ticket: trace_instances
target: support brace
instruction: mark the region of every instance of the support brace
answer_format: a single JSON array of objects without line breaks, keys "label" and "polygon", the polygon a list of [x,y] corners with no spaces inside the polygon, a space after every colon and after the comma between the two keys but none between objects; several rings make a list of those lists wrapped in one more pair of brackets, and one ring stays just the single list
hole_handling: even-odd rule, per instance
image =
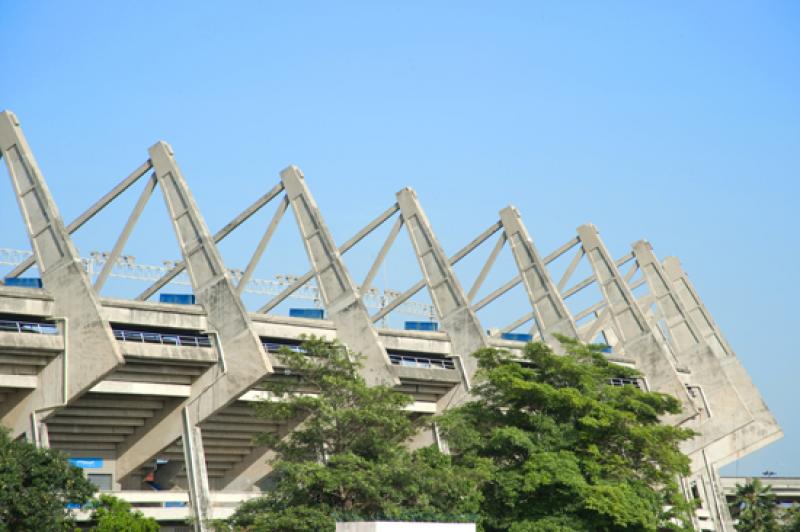
[{"label": "support brace", "polygon": [[391,369],[391,362],[371,321],[367,310],[314,200],[305,182],[302,172],[296,166],[289,166],[281,172],[281,178],[296,219],[311,266],[317,278],[319,290],[330,320],[334,322],[338,338],[351,350],[363,355],[363,374],[368,384],[400,384]]},{"label": "support brace", "polygon": [[172,221],[197,301],[206,310],[208,327],[216,332],[220,347],[227,356],[225,367],[215,366],[209,369],[193,383],[190,398],[138,430],[120,445],[117,463],[117,478],[123,478],[180,437],[180,415],[185,406],[193,422],[199,424],[247,391],[273,370],[258,337],[253,331],[248,314],[237,294],[212,238],[173,156],[172,149],[162,141],[150,148],[150,157]]},{"label": "support brace", "polygon": [[[397,193],[398,203],[428,289],[440,320],[451,341],[452,353],[459,356],[468,380],[472,381],[477,368],[477,361],[471,354],[488,345],[483,329],[464,292],[453,271],[451,264],[435,236],[428,220],[413,190],[408,187]],[[448,403],[461,400],[458,397],[446,398]],[[462,397],[466,390],[461,390]]]},{"label": "support brace", "polygon": [[[28,430],[30,414],[35,411],[42,412],[39,419],[44,420],[60,406],[87,391],[124,361],[118,345],[113,336],[109,324],[102,316],[100,303],[82,266],[79,255],[62,220],[15,115],[8,110],[0,113],[0,154],[6,163],[44,285],[53,297],[53,314],[68,318],[70,330],[65,339],[64,353],[52,360],[39,372],[37,389],[18,393],[8,409],[2,412],[2,424],[10,428],[15,438]],[[67,351],[71,356],[68,364],[64,364]]]},{"label": "support brace", "polygon": [[517,210],[513,207],[508,207],[500,211],[501,220],[522,279],[542,338],[546,343],[558,349],[560,344],[552,335],[557,334],[578,339],[578,331],[571,315],[552,280]]}]

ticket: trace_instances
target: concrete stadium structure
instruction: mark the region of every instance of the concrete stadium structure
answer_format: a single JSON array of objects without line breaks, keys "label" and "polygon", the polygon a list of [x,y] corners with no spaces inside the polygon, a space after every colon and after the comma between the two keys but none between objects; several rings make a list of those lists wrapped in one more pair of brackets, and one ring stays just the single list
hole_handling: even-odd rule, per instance
[{"label": "concrete stadium structure", "polygon": [[[334,241],[298,167],[283,169],[278,184],[214,234],[209,231],[168,144],[160,141],[149,149],[145,162],[71,223],[65,225],[13,112],[0,112],[0,148],[34,253],[9,272],[0,288],[0,419],[13,435],[64,451],[86,470],[92,480],[168,523],[192,514],[199,529],[207,519],[228,516],[238,502],[258,494],[260,483],[269,473],[270,450],[254,444],[253,435],[267,430],[286,435],[292,428],[254,417],[249,403],[267,398],[262,382],[286,376],[274,353],[281,345],[295,346],[303,333],[336,339],[365,356],[364,377],[371,383],[389,383],[413,396],[416,416],[437,413],[466,399],[477,364],[470,354],[485,345],[520,350],[528,336],[512,333],[523,326],[558,349],[555,333],[608,344],[611,360],[640,369],[645,378],[633,384],[676,396],[684,412],[663,421],[690,427],[701,433],[683,449],[692,458],[692,474],[683,480],[685,492],[703,500],[695,525],[702,530],[731,530],[718,469],[782,437],[782,432],[675,257],[659,261],[647,241],[636,242],[629,253],[614,260],[593,225],[579,226],[576,236],[546,256],[539,253],[516,208],[501,209],[499,219],[453,256],[446,256],[413,190],[402,189],[389,208],[339,247]],[[156,188],[161,190],[183,258],[164,277],[132,300],[102,298],[99,292],[119,261],[128,237]],[[292,210],[311,268],[256,312],[248,312],[240,298],[285,212]],[[131,215],[99,272],[88,273],[70,236],[140,178],[146,183]],[[364,300],[382,263],[404,226],[417,257],[422,279],[371,315]],[[279,204],[245,271],[231,274],[216,245],[273,199]],[[394,330],[375,325],[424,288],[429,292],[441,330]],[[354,282],[342,255],[391,218],[394,224],[363,282]],[[519,285],[530,301],[517,321],[500,330],[484,328],[475,313]],[[310,282],[315,282],[326,319],[278,316],[269,312]],[[519,273],[479,301],[476,297],[504,246],[510,249]],[[492,237],[495,244],[473,284],[465,290],[452,267]],[[195,297],[193,305],[157,302],[150,299],[185,269]],[[568,302],[592,286],[599,298],[578,313],[570,310]],[[42,285],[20,286],[21,274],[36,265]],[[593,273],[575,283],[571,278],[582,261]],[[570,261],[557,279],[551,265],[561,257]],[[152,491],[154,484],[168,491]]]}]

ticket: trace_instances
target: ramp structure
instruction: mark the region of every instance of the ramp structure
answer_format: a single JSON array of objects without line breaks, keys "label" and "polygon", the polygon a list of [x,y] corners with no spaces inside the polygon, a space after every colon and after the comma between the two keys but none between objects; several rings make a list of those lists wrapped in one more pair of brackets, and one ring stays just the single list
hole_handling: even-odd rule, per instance
[{"label": "ramp structure", "polygon": [[[386,383],[414,396],[413,415],[435,414],[466,400],[477,365],[471,354],[484,346],[520,350],[528,340],[542,340],[560,351],[557,334],[606,345],[609,359],[641,370],[641,381],[620,383],[672,394],[683,404],[683,412],[663,421],[689,427],[701,434],[684,445],[692,461],[692,474],[683,480],[686,493],[703,501],[694,524],[701,530],[732,530],[718,469],[782,437],[782,431],[675,257],[659,261],[649,243],[639,240],[626,255],[614,261],[593,225],[579,226],[574,237],[548,255],[541,255],[515,207],[503,207],[496,221],[452,257],[445,253],[413,189],[401,189],[390,206],[340,246],[336,244],[299,168],[288,166],[269,190],[217,232],[210,233],[170,147],[162,141],[151,146],[143,163],[68,225],[64,223],[14,114],[0,112],[0,155],[5,162],[32,250],[30,255],[0,249],[0,257],[16,257],[0,288],[0,420],[16,436],[62,450],[85,466],[91,480],[133,503],[147,501],[142,510],[165,523],[184,520],[190,511],[197,529],[206,529],[209,519],[229,516],[236,503],[257,494],[269,470],[270,451],[253,443],[253,435],[267,430],[286,435],[294,428],[254,417],[250,403],[267,397],[262,383],[284,371],[274,353],[282,347],[295,348],[307,333],[336,340],[364,356],[363,374],[368,383]],[[156,188],[161,190],[169,220],[183,259],[163,269],[150,268],[152,284],[131,300],[111,299],[100,295],[107,280],[133,264],[122,253]],[[268,253],[270,240],[291,210],[309,266],[307,271],[259,293],[274,296],[252,313],[241,300],[253,285],[266,286],[252,276],[261,260],[281,262],[281,255]],[[144,183],[132,212],[110,252],[98,261],[81,258],[71,236],[136,183]],[[385,292],[373,313],[376,276],[405,227],[421,279],[403,292]],[[243,270],[231,270],[225,263],[217,245],[269,203],[278,205]],[[355,282],[344,255],[388,222],[392,224],[363,281]],[[519,287],[528,303],[518,310],[520,317],[507,325],[481,323],[479,312]],[[428,321],[414,322],[404,330],[378,327],[389,314],[411,308],[413,297],[426,289],[432,301]],[[494,245],[468,289],[463,288],[453,266],[492,239]],[[507,246],[516,275],[478,300],[490,273]],[[298,294],[312,294],[318,306],[287,317],[276,312]],[[185,490],[174,502],[165,491],[155,499],[141,491],[146,488]],[[165,294],[183,274],[193,294]],[[573,281],[578,271],[586,271],[584,279]],[[36,277],[23,277],[34,266]]]}]

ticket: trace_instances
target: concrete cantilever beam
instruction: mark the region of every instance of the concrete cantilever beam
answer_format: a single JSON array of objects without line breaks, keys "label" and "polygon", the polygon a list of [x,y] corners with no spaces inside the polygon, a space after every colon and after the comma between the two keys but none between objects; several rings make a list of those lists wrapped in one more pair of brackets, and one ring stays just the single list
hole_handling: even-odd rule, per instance
[{"label": "concrete cantilever beam", "polygon": [[293,210],[309,261],[316,276],[323,303],[336,328],[338,338],[351,350],[364,356],[364,377],[369,384],[385,384],[396,385],[400,383],[391,370],[391,363],[375,329],[364,304],[337,247],[305,182],[302,172],[296,166],[289,166],[280,173],[288,199]]},{"label": "concrete cantilever beam", "polygon": [[197,301],[206,311],[209,328],[215,331],[221,350],[222,363],[209,369],[192,384],[190,397],[147,424],[121,444],[117,462],[117,478],[123,478],[182,435],[182,415],[185,407],[192,424],[197,425],[239,397],[271,372],[272,368],[259,339],[251,327],[249,316],[235,290],[210,233],[198,209],[174,158],[171,148],[163,141],[150,148],[150,157],[172,221]]},{"label": "concrete cantilever beam", "polygon": [[[429,222],[413,190],[407,187],[397,193],[398,204],[432,300],[440,320],[451,341],[453,354],[459,356],[466,378],[471,380],[477,369],[477,361],[470,354],[488,345],[484,331],[459,282],[448,259],[434,234]],[[440,409],[452,406],[465,399],[468,382],[440,399]]]},{"label": "concrete cantilever beam", "polygon": [[6,163],[44,285],[52,295],[54,317],[65,319],[65,350],[39,372],[36,390],[19,392],[17,397],[9,401],[11,407],[2,413],[1,424],[11,428],[13,436],[18,436],[29,429],[30,416],[39,412],[42,419],[88,390],[124,361],[108,323],[102,316],[99,300],[81,263],[80,259],[26,140],[16,116],[10,111],[0,112],[0,154]]},{"label": "concrete cantilever beam", "polygon": [[509,206],[500,211],[501,220],[534,313],[534,317],[544,340],[556,350],[561,346],[552,334],[559,334],[574,338],[580,337],[573,318],[551,277],[530,236],[516,208]]},{"label": "concrete cantilever beam", "polygon": [[577,231],[586,256],[589,260],[599,288],[607,305],[607,311],[614,330],[620,342],[620,348],[635,359],[637,367],[643,371],[651,388],[656,391],[670,394],[679,400],[683,408],[682,413],[665,418],[665,422],[672,424],[681,424],[699,415],[685,386],[678,374],[673,354],[669,351],[667,346],[659,342],[655,331],[649,323],[600,238],[597,229],[591,225],[582,225]]}]

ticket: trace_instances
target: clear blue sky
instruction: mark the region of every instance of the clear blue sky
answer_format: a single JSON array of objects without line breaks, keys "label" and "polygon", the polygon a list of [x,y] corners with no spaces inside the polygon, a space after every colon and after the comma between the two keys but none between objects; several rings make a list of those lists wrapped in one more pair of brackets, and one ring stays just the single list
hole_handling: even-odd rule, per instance
[{"label": "clear blue sky", "polygon": [[[212,231],[276,182],[279,170],[291,163],[301,166],[337,241],[343,241],[392,202],[397,189],[414,186],[445,249],[452,253],[497,219],[498,210],[511,202],[519,208],[539,248],[547,253],[573,236],[578,224],[594,222],[615,256],[640,237],[650,240],[660,257],[677,254],[786,432],[785,439],[725,470],[749,475],[769,469],[785,475],[800,475],[800,422],[797,411],[800,358],[797,347],[798,252],[797,222],[800,163],[800,10],[798,2],[516,2],[398,2],[392,5],[279,2],[0,2],[0,108],[13,109],[21,120],[64,217],[69,220],[146,158],[146,148],[160,138],[170,142]],[[145,263],[179,256],[158,205],[132,238],[129,252]],[[109,249],[135,196],[75,237],[82,250]],[[0,186],[1,247],[27,247],[6,179]],[[288,236],[264,258],[273,272],[304,273],[302,257]],[[222,250],[229,267],[243,267],[268,215]],[[389,260],[381,281],[402,289],[415,280],[413,260],[406,256]],[[369,266],[369,250],[346,256],[358,279]],[[459,270],[463,284],[470,286],[475,265]]]}]

